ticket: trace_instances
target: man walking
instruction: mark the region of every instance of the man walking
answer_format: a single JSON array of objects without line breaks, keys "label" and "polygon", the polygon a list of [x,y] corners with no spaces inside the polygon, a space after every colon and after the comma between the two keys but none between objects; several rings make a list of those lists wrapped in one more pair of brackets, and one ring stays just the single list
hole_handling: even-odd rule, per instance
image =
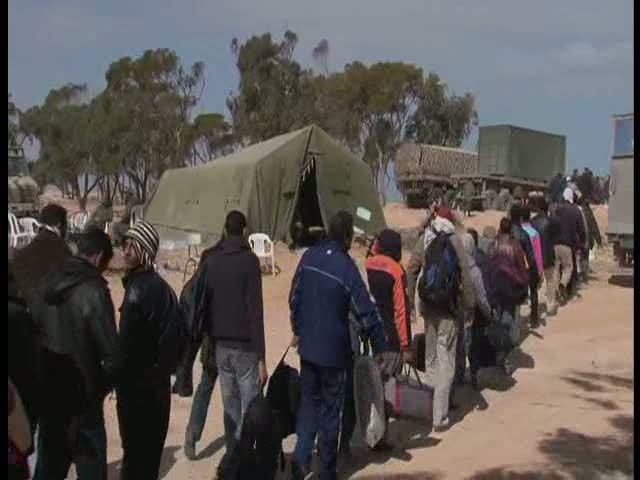
[{"label": "man walking", "polygon": [[557,278],[555,274],[555,247],[558,228],[556,220],[548,217],[548,204],[544,198],[539,197],[534,199],[532,206],[534,217],[531,221],[532,225],[540,235],[543,267],[545,281],[546,311],[548,317],[553,316],[557,313],[557,304],[556,300],[557,292]]},{"label": "man walking", "polygon": [[125,291],[121,309],[119,338],[120,352],[123,356],[123,374],[117,388],[117,409],[123,452],[121,479],[126,480],[157,479],[170,417],[171,398],[170,373],[160,366],[163,353],[161,339],[169,324],[180,314],[178,301],[172,289],[155,271],[154,263],[159,247],[159,235],[151,224],[141,220],[125,234],[123,245],[127,273],[123,280]]},{"label": "man walking", "polygon": [[407,270],[410,299],[413,295],[421,273],[427,266],[425,260],[429,259],[429,247],[436,238],[444,238],[454,253],[459,276],[459,284],[454,286],[456,293],[453,297],[448,299],[448,305],[430,304],[424,300],[420,300],[418,311],[425,321],[426,357],[425,361],[427,370],[434,376],[434,390],[433,423],[435,431],[444,431],[450,426],[449,413],[451,387],[454,379],[455,371],[458,333],[461,327],[460,320],[465,317],[462,312],[468,312],[475,308],[476,302],[474,289],[470,273],[468,258],[458,235],[455,231],[453,214],[449,209],[441,207],[434,211],[433,220],[425,230],[423,237],[419,237]]},{"label": "man walking", "polygon": [[53,273],[46,284],[44,300],[49,312],[42,324],[43,334],[43,393],[49,396],[49,401],[44,402],[39,427],[37,464],[34,478],[41,480],[60,480],[65,479],[71,463],[75,463],[78,479],[107,479],[106,435],[103,410],[103,401],[118,375],[117,340],[114,310],[107,283],[102,276],[113,255],[110,239],[103,231],[91,229],[77,238],[78,256],[68,258],[57,271]]},{"label": "man walking", "polygon": [[574,293],[571,287],[574,274],[576,268],[575,263],[575,251],[585,236],[583,221],[580,212],[574,204],[574,192],[570,188],[566,188],[563,197],[563,203],[556,209],[554,218],[556,219],[558,227],[558,235],[554,246],[555,260],[555,276],[559,283],[558,288],[558,294],[561,305],[565,304],[569,297],[569,295]]},{"label": "man walking", "polygon": [[[538,266],[540,258],[536,259],[536,255],[531,237],[529,235],[522,225],[524,211],[524,207],[514,205],[510,210],[510,218],[512,225],[512,237],[519,242],[524,252],[528,268],[529,284],[529,293],[531,305],[531,313],[532,327],[535,328],[538,322],[538,301],[537,290],[540,280],[540,275]],[[518,315],[518,311],[516,311],[516,318]],[[519,322],[518,317],[515,321]]]},{"label": "man walking", "polygon": [[301,361],[301,403],[299,409],[296,431],[298,437],[293,456],[292,469],[294,479],[302,479],[308,472],[316,435],[319,431],[320,480],[332,480],[336,478],[336,459],[341,407],[344,393],[345,375],[348,363],[352,361],[352,349],[349,325],[350,314],[360,326],[360,335],[371,343],[374,355],[382,353],[385,345],[383,324],[369,295],[356,265],[348,253],[353,239],[353,217],[347,212],[338,212],[329,222],[328,239],[307,250],[301,259],[293,279],[289,300],[293,334],[292,345],[297,346]]},{"label": "man walking", "polygon": [[240,438],[243,419],[250,402],[257,396],[268,377],[265,361],[265,346],[263,316],[262,281],[259,260],[252,251],[245,237],[247,223],[245,215],[238,211],[232,211],[227,215],[225,223],[225,238],[211,249],[203,263],[196,290],[203,293],[196,296],[195,303],[204,313],[206,333],[211,345],[215,345],[215,363],[217,368],[223,403],[226,452],[218,471],[223,471],[227,462],[231,461],[234,450]]}]

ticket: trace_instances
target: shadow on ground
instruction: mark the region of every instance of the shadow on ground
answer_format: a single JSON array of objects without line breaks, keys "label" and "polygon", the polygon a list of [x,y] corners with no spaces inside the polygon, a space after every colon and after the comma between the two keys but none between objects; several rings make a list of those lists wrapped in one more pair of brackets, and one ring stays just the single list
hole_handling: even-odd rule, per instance
[{"label": "shadow on ground", "polygon": [[224,436],[220,436],[213,441],[204,449],[196,455],[195,459],[196,461],[201,460],[212,457],[214,455],[221,449],[224,447],[225,443]]},{"label": "shadow on ground", "polygon": [[607,282],[611,285],[624,288],[634,288],[634,275],[612,275]]}]

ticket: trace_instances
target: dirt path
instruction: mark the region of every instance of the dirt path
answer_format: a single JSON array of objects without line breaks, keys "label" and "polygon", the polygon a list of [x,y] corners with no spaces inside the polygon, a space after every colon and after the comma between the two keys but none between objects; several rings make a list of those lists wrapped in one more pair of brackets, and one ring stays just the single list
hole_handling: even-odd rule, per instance
[{"label": "dirt path", "polygon": [[[488,407],[483,410],[476,409],[481,399],[469,389],[463,390],[458,398],[464,418],[445,433],[436,436],[418,423],[394,422],[391,427],[397,449],[389,454],[373,454],[357,448],[353,462],[341,469],[340,478],[484,479],[599,478],[598,473],[619,471],[629,475],[633,468],[633,289],[607,283],[613,263],[609,255],[603,255],[596,265],[596,273],[581,298],[568,306],[523,342],[517,363],[521,367],[513,374],[516,382],[508,391],[483,390],[481,395]],[[210,479],[224,450],[220,391],[215,387],[202,440],[197,446],[199,459],[190,463],[183,455],[182,446],[192,400],[173,397],[170,428],[165,448],[160,479]],[[264,276],[265,321],[268,363],[271,370],[290,339],[287,299],[291,278],[299,257],[278,246],[275,257],[282,273],[276,277]],[[122,454],[115,410],[115,398],[105,402],[108,443],[109,479],[117,479]],[[111,275],[110,282],[115,305],[120,306],[122,290],[118,275]],[[496,223],[496,211],[475,217],[470,223],[476,227]],[[163,274],[179,292],[182,282],[182,273],[168,271]],[[423,217],[413,211],[398,223],[409,225]],[[290,453],[295,443],[295,435],[285,441],[285,450]],[[355,248],[354,255],[362,267],[364,250]],[[196,362],[194,377],[197,384],[200,376],[200,364]],[[294,353],[288,360],[297,367],[297,358]],[[595,213],[606,221],[606,211]]]}]

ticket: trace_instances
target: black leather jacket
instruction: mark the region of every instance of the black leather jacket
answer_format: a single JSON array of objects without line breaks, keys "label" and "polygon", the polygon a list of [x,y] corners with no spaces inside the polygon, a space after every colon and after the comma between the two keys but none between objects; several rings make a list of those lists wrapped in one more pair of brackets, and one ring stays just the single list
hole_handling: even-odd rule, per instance
[{"label": "black leather jacket", "polygon": [[119,338],[120,350],[122,356],[123,370],[120,386],[125,389],[155,385],[162,380],[168,381],[169,374],[160,374],[157,368],[159,356],[158,350],[160,335],[165,329],[169,320],[175,313],[175,302],[172,290],[165,280],[152,270],[140,270],[128,274],[122,279],[125,290],[123,302],[120,308]]},{"label": "black leather jacket", "polygon": [[[79,387],[71,382],[78,381],[84,384],[84,398],[88,401],[102,401],[115,382],[119,369],[117,350],[117,334],[114,310],[107,283],[100,273],[92,264],[78,257],[70,257],[63,264],[60,270],[52,274],[45,285],[43,310],[39,312],[41,335],[41,344],[43,348],[43,385],[48,392],[55,394],[56,388],[60,388],[61,382],[75,390]],[[61,379],[47,374],[47,370],[55,371],[56,375],[61,375],[67,378]]]}]

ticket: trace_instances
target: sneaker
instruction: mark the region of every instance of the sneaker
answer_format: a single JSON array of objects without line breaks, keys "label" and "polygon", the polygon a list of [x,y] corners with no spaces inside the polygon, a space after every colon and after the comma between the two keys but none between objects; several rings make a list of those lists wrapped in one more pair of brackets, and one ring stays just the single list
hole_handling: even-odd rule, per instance
[{"label": "sneaker", "polygon": [[446,417],[440,424],[436,425],[433,426],[433,431],[437,433],[441,433],[446,431],[450,428],[450,424],[449,417]]},{"label": "sneaker", "polygon": [[196,442],[191,440],[185,439],[185,442],[183,448],[185,455],[188,459],[192,461],[195,460],[196,456],[195,450],[196,448]]}]

